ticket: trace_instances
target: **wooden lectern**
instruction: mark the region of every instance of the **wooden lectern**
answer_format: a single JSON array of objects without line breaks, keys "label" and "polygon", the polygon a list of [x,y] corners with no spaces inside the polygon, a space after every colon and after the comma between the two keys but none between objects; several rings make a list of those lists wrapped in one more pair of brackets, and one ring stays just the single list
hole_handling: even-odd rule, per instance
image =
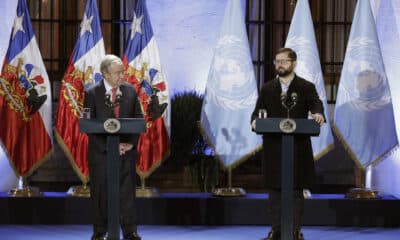
[{"label": "wooden lectern", "polygon": [[294,157],[294,136],[301,135],[318,136],[320,132],[320,126],[316,121],[309,119],[272,118],[258,118],[256,121],[256,127],[255,132],[262,134],[277,134],[282,135],[282,142],[281,153],[282,151],[281,182],[282,193],[281,200],[281,240],[293,240],[294,223],[293,190],[294,185],[293,181],[294,177],[293,161]]},{"label": "wooden lectern", "polygon": [[119,134],[137,134],[145,131],[145,121],[143,118],[131,119],[117,119],[113,118],[107,119],[88,119],[80,118],[79,123],[80,131],[89,134],[102,134],[107,135],[107,173],[108,181],[107,179],[108,199],[108,240],[119,240],[120,238],[119,209],[120,211],[119,202],[119,171],[120,165],[119,156]]}]

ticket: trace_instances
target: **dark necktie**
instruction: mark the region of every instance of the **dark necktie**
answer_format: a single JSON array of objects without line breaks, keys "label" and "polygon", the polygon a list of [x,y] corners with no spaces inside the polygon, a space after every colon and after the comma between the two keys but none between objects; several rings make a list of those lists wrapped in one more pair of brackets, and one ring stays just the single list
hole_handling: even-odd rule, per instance
[{"label": "dark necktie", "polygon": [[[120,108],[119,104],[115,105],[114,106],[114,110],[113,108],[114,116],[117,118],[119,118]],[[111,99],[114,104],[116,103],[117,89],[118,88],[112,88],[112,99]]]}]

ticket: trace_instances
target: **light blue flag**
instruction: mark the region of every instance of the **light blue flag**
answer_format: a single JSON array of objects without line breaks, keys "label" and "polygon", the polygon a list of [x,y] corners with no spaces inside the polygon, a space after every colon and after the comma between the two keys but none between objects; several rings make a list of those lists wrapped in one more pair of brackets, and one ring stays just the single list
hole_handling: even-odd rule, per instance
[{"label": "light blue flag", "polygon": [[286,41],[285,47],[292,48],[297,54],[297,66],[295,70],[296,74],[315,84],[319,97],[323,103],[325,116],[327,121],[321,128],[320,136],[312,138],[312,146],[315,159],[318,159],[334,147],[334,142],[329,119],[329,109],[327,103],[326,94],[317,45],[314,31],[313,22],[308,0],[298,0],[291,23]]},{"label": "light blue flag", "polygon": [[222,25],[222,29],[215,48],[207,82],[201,116],[201,125],[204,135],[213,148],[216,155],[226,169],[232,169],[247,158],[256,151],[260,149],[262,142],[261,137],[253,133],[250,126],[249,119],[255,106],[258,95],[257,87],[254,72],[246,31],[241,0],[228,0]]},{"label": "light blue flag", "polygon": [[344,144],[351,156],[356,162],[363,169],[381,159],[394,148],[398,144],[394,120],[394,116],[390,91],[384,67],[375,24],[369,1],[358,1],[355,12],[347,48],[337,96],[334,118],[334,130],[338,137]]},{"label": "light blue flag", "polygon": [[[396,19],[396,14],[399,18],[400,2],[397,0],[388,0],[386,1],[380,1],[378,10],[376,16],[376,21],[378,36],[380,42],[381,50],[387,77],[392,93],[392,101],[395,117],[395,121],[399,122],[400,118],[400,82],[397,80],[400,75],[400,44],[399,46],[400,38],[400,19]],[[400,134],[400,126],[397,124],[397,134]],[[398,5],[396,9],[396,4]]]}]

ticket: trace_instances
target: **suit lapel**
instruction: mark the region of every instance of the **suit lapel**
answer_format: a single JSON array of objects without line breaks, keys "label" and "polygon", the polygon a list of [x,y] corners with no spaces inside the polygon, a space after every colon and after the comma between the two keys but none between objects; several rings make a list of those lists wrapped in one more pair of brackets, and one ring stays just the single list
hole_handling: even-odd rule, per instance
[{"label": "suit lapel", "polygon": [[96,90],[96,101],[99,108],[99,109],[103,112],[99,114],[103,116],[106,118],[114,117],[113,116],[112,110],[108,107],[106,106],[105,101],[105,96],[106,90],[104,82],[104,78],[99,84],[99,86]]},{"label": "suit lapel", "polygon": [[296,74],[290,85],[289,86],[287,93],[288,97],[289,95],[290,97],[293,92],[297,92],[298,87],[298,83],[297,76]]},{"label": "suit lapel", "polygon": [[120,86],[120,90],[122,95],[120,100],[120,116],[123,117],[130,117],[130,115],[134,106],[133,97],[129,90],[127,86],[127,83],[125,83]]},{"label": "suit lapel", "polygon": [[273,80],[274,82],[274,89],[273,91],[276,95],[273,97],[278,97],[280,100],[280,96],[282,92],[282,88],[280,82],[278,78],[277,78]]},{"label": "suit lapel", "polygon": [[126,88],[123,84],[120,86],[120,90],[122,95],[120,99],[120,116],[121,118],[126,116],[126,112],[125,111],[127,108],[126,104],[127,94]]}]

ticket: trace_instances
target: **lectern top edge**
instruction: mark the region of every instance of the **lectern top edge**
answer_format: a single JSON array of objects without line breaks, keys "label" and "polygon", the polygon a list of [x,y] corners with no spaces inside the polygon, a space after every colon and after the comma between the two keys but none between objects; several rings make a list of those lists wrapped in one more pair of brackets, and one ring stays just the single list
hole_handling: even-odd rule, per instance
[{"label": "lectern top edge", "polygon": [[298,118],[256,118],[256,127],[255,132],[259,134],[264,134],[268,133],[273,134],[288,134],[301,135],[318,136],[320,133],[320,125],[316,121],[312,119]]}]

